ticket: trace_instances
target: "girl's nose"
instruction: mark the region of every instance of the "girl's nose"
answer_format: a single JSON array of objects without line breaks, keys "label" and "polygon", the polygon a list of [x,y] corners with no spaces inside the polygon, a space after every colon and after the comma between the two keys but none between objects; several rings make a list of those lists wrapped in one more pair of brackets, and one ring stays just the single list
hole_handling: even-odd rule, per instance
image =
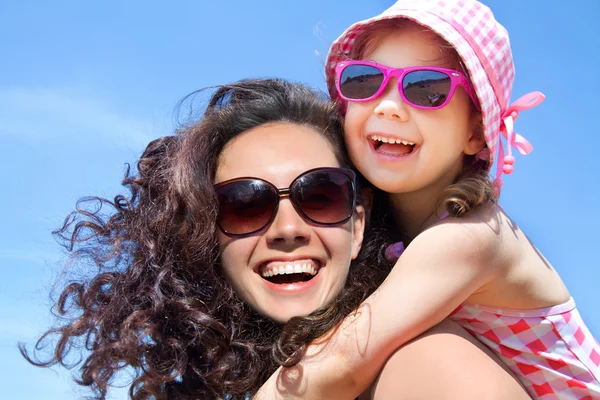
[{"label": "girl's nose", "polygon": [[374,112],[377,117],[401,121],[404,122],[408,120],[409,116],[409,106],[403,99],[398,90],[398,82],[396,78],[391,78],[383,93],[377,98],[374,101],[378,102],[377,106],[374,108]]}]

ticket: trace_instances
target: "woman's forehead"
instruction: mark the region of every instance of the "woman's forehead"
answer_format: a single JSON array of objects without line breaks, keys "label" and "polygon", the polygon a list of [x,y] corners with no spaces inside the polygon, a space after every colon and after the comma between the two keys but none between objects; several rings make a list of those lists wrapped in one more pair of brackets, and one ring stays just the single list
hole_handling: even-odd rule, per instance
[{"label": "woman's forehead", "polygon": [[244,176],[258,177],[269,181],[278,186],[285,187],[299,174],[313,168],[328,166],[335,167],[340,166],[328,140],[312,128],[301,125],[286,123],[278,123],[260,126],[244,133],[231,140],[222,151],[218,161],[215,179],[215,183]]}]

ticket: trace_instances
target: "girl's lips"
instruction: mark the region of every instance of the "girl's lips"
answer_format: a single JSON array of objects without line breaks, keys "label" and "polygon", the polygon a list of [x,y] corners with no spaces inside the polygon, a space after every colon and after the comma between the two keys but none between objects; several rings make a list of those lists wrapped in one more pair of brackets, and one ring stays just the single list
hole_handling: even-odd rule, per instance
[{"label": "girl's lips", "polygon": [[381,159],[397,161],[406,159],[415,154],[420,148],[420,146],[416,144],[410,145],[405,145],[404,143],[396,144],[391,144],[375,140],[368,138],[367,140],[372,151],[375,153],[376,157]]},{"label": "girl's lips", "polygon": [[375,147],[377,151],[384,154],[400,156],[401,157],[409,155],[414,149],[414,145],[407,145],[400,143],[401,144],[381,143],[374,143]]}]

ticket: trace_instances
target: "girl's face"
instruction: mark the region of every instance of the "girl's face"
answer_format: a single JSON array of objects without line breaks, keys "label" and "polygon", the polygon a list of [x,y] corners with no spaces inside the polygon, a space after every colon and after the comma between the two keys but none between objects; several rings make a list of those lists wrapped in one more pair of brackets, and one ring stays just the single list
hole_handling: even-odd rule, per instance
[{"label": "girl's face", "polygon": [[[305,316],[332,301],[344,287],[351,260],[357,257],[362,241],[364,226],[364,209],[358,205],[355,216],[343,225],[328,227],[312,225],[299,215],[288,198],[282,197],[277,213],[271,224],[258,233],[243,238],[231,238],[218,231],[222,266],[226,276],[240,297],[258,312],[275,321],[282,323],[294,316]],[[264,125],[248,131],[230,141],[221,153],[216,174],[215,183],[241,177],[254,177],[264,179],[279,188],[287,188],[296,177],[308,170],[319,167],[336,167],[340,166],[327,140],[311,128],[295,124],[277,123]],[[314,269],[316,274],[297,273],[264,277],[276,268],[294,268],[297,266]]]},{"label": "girl's face", "polygon": [[[398,91],[398,81],[393,77],[384,92],[378,97],[368,102],[348,102],[345,120],[345,139],[352,160],[360,172],[374,185],[389,193],[407,193],[440,191],[453,182],[461,168],[464,154],[475,154],[484,146],[482,135],[474,135],[477,118],[468,95],[461,86],[457,89],[448,105],[438,110],[424,110],[413,107],[403,101]],[[383,33],[381,37],[375,37],[373,50],[361,58],[390,67],[431,66],[454,68],[443,55],[440,45],[428,35],[423,33],[424,28],[410,26],[399,30]],[[390,138],[396,142],[406,141],[415,145],[389,144]]]}]

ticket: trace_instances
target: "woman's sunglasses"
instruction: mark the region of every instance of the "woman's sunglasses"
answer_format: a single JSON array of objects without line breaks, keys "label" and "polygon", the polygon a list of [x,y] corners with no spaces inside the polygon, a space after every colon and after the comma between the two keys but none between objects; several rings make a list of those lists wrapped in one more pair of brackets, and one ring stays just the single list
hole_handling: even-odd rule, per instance
[{"label": "woman's sunglasses", "polygon": [[275,217],[281,197],[289,197],[295,209],[302,218],[316,225],[325,226],[341,225],[350,219],[356,206],[356,177],[354,171],[344,168],[317,168],[305,172],[294,179],[288,188],[278,188],[271,183],[262,179],[250,177],[243,177],[230,180],[215,185],[215,189],[219,206],[217,225],[224,234],[231,237],[241,237],[254,234],[269,226]]},{"label": "woman's sunglasses", "polygon": [[451,99],[457,87],[462,86],[470,96],[475,105],[479,110],[479,104],[471,84],[464,74],[454,70],[444,68],[425,66],[402,68],[393,68],[366,61],[346,61],[336,64],[336,84],[337,90],[342,99],[351,102],[366,102],[374,99],[383,93],[391,77],[396,77],[398,82],[398,89],[403,101],[419,109],[438,109],[447,105]]}]

